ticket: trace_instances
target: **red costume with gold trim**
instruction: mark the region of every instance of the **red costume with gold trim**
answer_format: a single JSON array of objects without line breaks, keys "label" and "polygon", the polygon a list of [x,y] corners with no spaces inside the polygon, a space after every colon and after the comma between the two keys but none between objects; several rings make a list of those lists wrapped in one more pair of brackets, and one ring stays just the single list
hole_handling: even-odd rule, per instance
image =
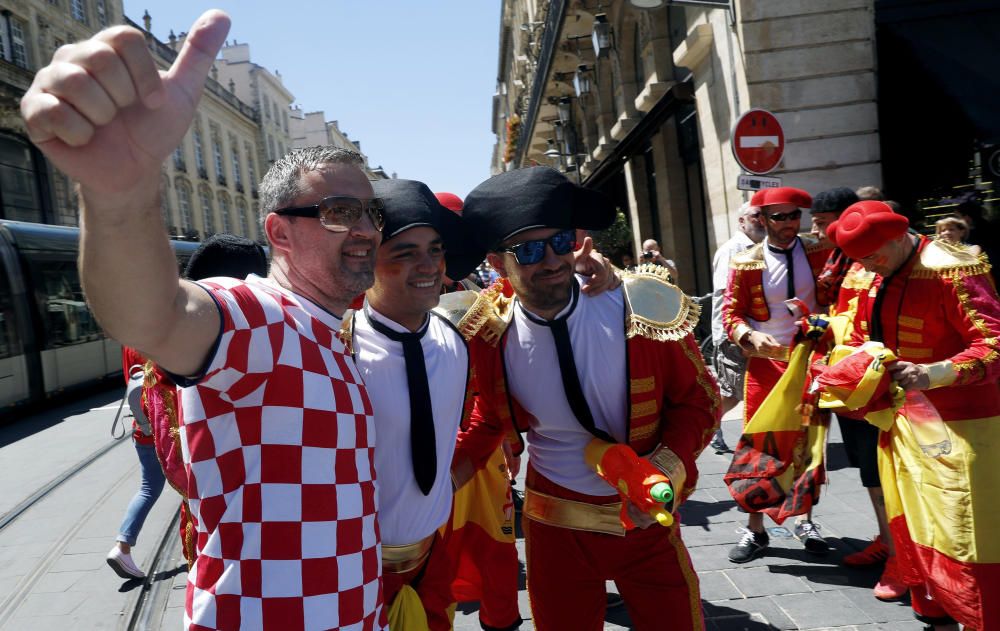
[{"label": "red costume with gold trim", "polygon": [[984,630],[1000,628],[1000,514],[1000,469],[993,459],[1000,449],[1000,304],[991,280],[990,267],[963,249],[920,237],[913,256],[887,279],[877,276],[871,290],[861,296],[852,340],[858,345],[870,334],[872,340],[881,341],[902,360],[928,366],[932,387],[924,392],[943,420],[950,451],[938,457],[925,456],[909,424],[897,421],[880,439],[880,468],[890,526],[900,561],[901,578],[913,587],[913,607],[920,614],[933,618],[946,613],[969,629]]},{"label": "red costume with gold trim", "polygon": [[[536,629],[601,629],[604,605],[547,576],[545,568],[557,568],[562,575],[571,575],[583,581],[601,580],[616,579],[637,629],[663,629],[665,610],[676,628],[703,628],[697,579],[676,523],[666,531],[657,526],[625,532],[619,519],[620,503],[617,495],[593,496],[575,492],[545,478],[529,464],[524,515],[531,603]],[[677,288],[650,273],[625,274],[624,280],[626,299],[625,334],[629,415],[627,421],[628,443],[639,455],[645,455],[672,480],[676,495],[675,508],[694,490],[697,479],[696,458],[709,441],[718,422],[720,409],[719,393],[690,332],[697,317],[697,309]],[[484,300],[471,311],[463,324],[476,332],[469,345],[479,394],[469,430],[461,435],[455,459],[465,458],[479,468],[508,430],[526,431],[537,421],[508,392],[504,352],[512,305],[510,286],[503,280],[483,293]],[[670,315],[652,314],[642,306],[656,303],[667,304]],[[538,376],[553,381],[557,392],[563,391],[558,375]]]},{"label": "red costume with gold trim", "polygon": [[[787,384],[788,392],[778,392],[776,388],[786,372],[795,342],[775,356],[764,356],[752,353],[748,359],[744,389],[744,427],[748,432],[742,436],[726,481],[735,500],[746,510],[765,512],[780,524],[788,516],[806,513],[817,500],[820,486],[825,479],[825,469],[822,463],[822,445],[828,418],[807,412],[814,429],[810,432],[801,421],[799,410],[805,385],[806,362],[801,362],[801,371]],[[750,322],[768,322],[771,318],[765,295],[764,276],[766,265],[763,242],[734,257],[731,261],[729,279],[722,306],[723,325],[732,342],[739,344],[756,328]],[[802,244],[816,290],[816,298],[820,306],[832,299],[831,292],[817,282],[830,254],[830,245],[819,241],[810,235],[800,234],[798,238]],[[752,427],[747,427],[769,395],[772,395],[765,419],[758,419]]]}]

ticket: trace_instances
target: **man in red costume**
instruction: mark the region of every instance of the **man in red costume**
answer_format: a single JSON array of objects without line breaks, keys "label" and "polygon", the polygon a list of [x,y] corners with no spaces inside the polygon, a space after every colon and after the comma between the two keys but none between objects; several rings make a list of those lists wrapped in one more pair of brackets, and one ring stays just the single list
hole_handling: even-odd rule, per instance
[{"label": "man in red costume", "polygon": [[968,630],[1000,629],[1000,547],[996,535],[1000,522],[1000,469],[992,459],[1000,445],[1000,341],[1000,304],[990,278],[990,267],[965,250],[908,233],[908,221],[882,202],[863,201],[850,206],[828,230],[829,237],[849,256],[877,274],[871,291],[861,296],[853,341],[863,342],[865,331],[873,342],[881,342],[900,359],[889,368],[893,380],[906,390],[921,390],[940,418],[933,446],[922,434],[910,404],[880,439],[880,470],[891,532],[899,559],[900,578],[911,586],[912,605],[918,618],[940,630],[958,630],[956,620]]},{"label": "man in red costume", "polygon": [[[845,556],[842,560],[845,565],[856,567],[885,564],[884,570],[873,590],[875,597],[884,600],[892,600],[904,596],[908,588],[898,579],[897,560],[892,545],[885,509],[885,502],[879,477],[877,457],[879,429],[864,420],[863,415],[838,410],[837,417],[847,458],[852,467],[859,468],[861,482],[868,492],[880,533],[862,550]],[[834,327],[833,344],[845,344],[845,335],[850,336],[860,299],[868,293],[875,276],[874,272],[867,271],[862,264],[851,259],[838,247],[830,251],[825,268],[816,282],[820,290],[835,298],[830,307],[830,316],[840,316],[844,319],[843,326]],[[825,230],[850,206],[860,200],[854,191],[845,187],[838,187],[816,194],[811,211],[813,224],[811,233],[822,241],[829,242]]]},{"label": "man in red costume", "polygon": [[461,436],[456,458],[466,457],[483,467],[482,445],[495,446],[512,427],[529,433],[529,457],[524,510],[528,583],[534,623],[538,630],[595,630],[603,628],[606,580],[615,580],[637,630],[704,628],[697,579],[676,523],[665,529],[643,512],[628,511],[639,527],[626,531],[619,517],[621,508],[617,492],[585,463],[584,451],[594,438],[628,445],[667,475],[676,494],[673,510],[693,490],[697,476],[695,460],[711,437],[718,420],[720,398],[691,333],[698,314],[689,299],[657,271],[625,275],[623,286],[596,296],[585,292],[571,269],[576,229],[604,229],[614,221],[615,206],[599,192],[579,187],[552,169],[537,167],[502,173],[480,185],[467,196],[463,219],[504,280],[483,294],[463,322],[475,335],[470,343],[479,394],[470,429]]},{"label": "man in red costume", "polygon": [[[749,354],[745,378],[744,428],[786,370],[801,314],[794,314],[788,303],[795,300],[813,314],[823,304],[816,279],[827,258],[829,247],[807,235],[799,235],[802,209],[811,207],[811,197],[805,191],[790,187],[759,190],[751,199],[751,205],[762,208],[767,236],[764,241],[733,257],[722,312],[723,324],[730,339]],[[810,519],[811,506],[817,496],[823,473],[819,466],[801,499],[792,499],[774,491],[778,486],[759,476],[755,470],[746,476],[727,478],[731,493],[749,513],[747,529],[739,543],[730,551],[729,558],[733,563],[744,563],[764,555],[769,542],[760,510],[781,506],[781,514],[806,514],[806,519],[796,524],[796,534],[810,553],[825,554],[829,548]],[[738,449],[730,473],[737,468],[759,461],[760,445]],[[740,444],[748,444],[745,437]],[[785,507],[790,502],[796,506]]]}]

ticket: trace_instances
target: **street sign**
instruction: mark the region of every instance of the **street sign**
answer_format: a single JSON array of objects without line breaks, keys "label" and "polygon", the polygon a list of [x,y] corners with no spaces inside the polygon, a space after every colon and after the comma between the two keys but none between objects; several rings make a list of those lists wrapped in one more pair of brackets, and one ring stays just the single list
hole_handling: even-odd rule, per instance
[{"label": "street sign", "polygon": [[767,188],[776,188],[781,186],[782,180],[778,177],[771,177],[758,175],[740,174],[738,177],[737,186],[738,190],[755,191]]},{"label": "street sign", "polygon": [[775,169],[782,159],[785,141],[781,125],[773,114],[766,110],[752,109],[741,116],[734,126],[732,133],[732,146],[735,158],[742,168],[754,174],[765,174]]}]

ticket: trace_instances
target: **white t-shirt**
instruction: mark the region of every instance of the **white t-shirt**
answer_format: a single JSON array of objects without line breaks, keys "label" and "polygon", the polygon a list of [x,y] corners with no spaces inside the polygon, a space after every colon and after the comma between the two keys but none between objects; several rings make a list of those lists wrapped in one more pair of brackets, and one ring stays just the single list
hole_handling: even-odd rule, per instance
[{"label": "white t-shirt", "polygon": [[[763,276],[764,297],[770,314],[769,320],[761,322],[751,319],[747,321],[754,329],[771,335],[782,345],[789,346],[796,334],[798,317],[793,315],[784,303],[788,298],[787,282],[788,274],[787,259],[785,255],[771,251],[765,238],[763,250],[765,265]],[[819,310],[815,292],[815,280],[801,240],[796,238],[793,245],[794,283],[795,297],[803,301],[813,314]]]},{"label": "white t-shirt", "polygon": [[449,518],[452,500],[452,487],[450,471],[458,429],[463,413],[469,370],[468,350],[460,334],[440,317],[430,314],[421,341],[431,396],[437,453],[435,481],[428,495],[424,495],[415,481],[411,452],[410,404],[402,342],[392,341],[372,328],[368,318],[376,318],[380,324],[402,333],[409,331],[367,305],[354,318],[355,358],[373,404],[376,435],[375,460],[380,502],[378,517],[384,545],[404,545],[414,543],[430,535]]},{"label": "white t-shirt", "polygon": [[[576,492],[600,496],[616,494],[616,490],[594,473],[584,460],[584,449],[594,436],[582,426],[573,413],[564,391],[556,349],[550,328],[531,319],[520,301],[515,301],[515,309],[504,347],[504,358],[510,393],[533,417],[528,434],[528,452],[533,467],[549,480]],[[557,317],[568,316],[567,324],[579,380],[596,426],[621,442],[627,442],[626,425],[629,410],[626,389],[626,349],[624,327],[624,296],[619,288],[591,297],[581,292]]]}]

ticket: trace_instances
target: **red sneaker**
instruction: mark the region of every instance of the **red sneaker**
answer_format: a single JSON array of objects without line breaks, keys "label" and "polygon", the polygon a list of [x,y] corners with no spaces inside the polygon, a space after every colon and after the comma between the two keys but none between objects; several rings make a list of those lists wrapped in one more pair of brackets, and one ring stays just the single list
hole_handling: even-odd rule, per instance
[{"label": "red sneaker", "polygon": [[897,572],[896,557],[892,556],[887,559],[884,571],[873,591],[876,598],[884,601],[895,600],[903,597],[908,592],[908,587],[902,583],[898,576]]},{"label": "red sneaker", "polygon": [[843,564],[848,566],[857,567],[873,565],[884,562],[889,556],[889,549],[882,541],[880,537],[876,537],[867,547],[860,551],[844,556],[842,560]]}]

